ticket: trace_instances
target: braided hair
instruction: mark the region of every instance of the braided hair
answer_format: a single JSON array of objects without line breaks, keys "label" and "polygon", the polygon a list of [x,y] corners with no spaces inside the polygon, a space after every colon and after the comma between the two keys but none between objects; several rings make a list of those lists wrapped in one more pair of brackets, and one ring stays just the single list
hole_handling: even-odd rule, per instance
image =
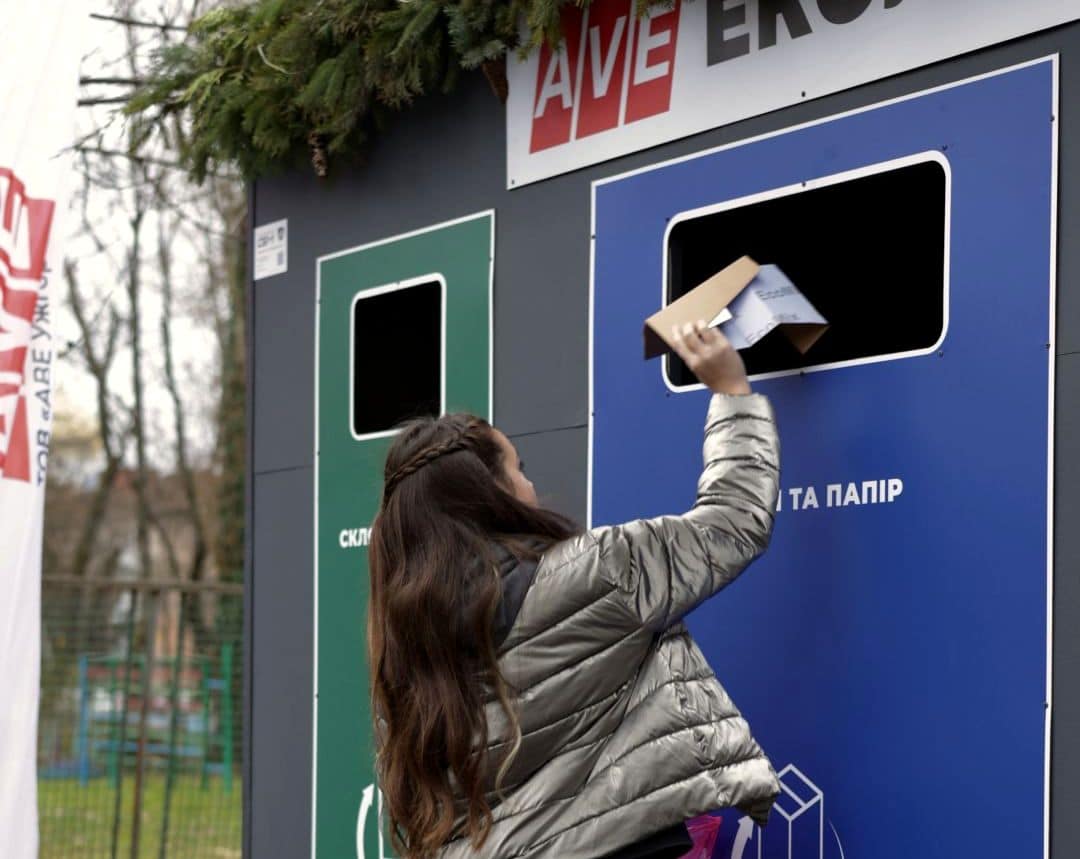
[{"label": "braided hair", "polygon": [[[404,464],[386,474],[383,492],[383,504],[387,500],[401,481],[435,460],[447,455],[476,447],[480,433],[489,428],[486,422],[479,418],[467,416],[462,424],[454,427],[454,431],[443,440],[423,449]],[[391,461],[388,457],[387,465],[388,469]],[[457,416],[451,416],[450,421]]]}]

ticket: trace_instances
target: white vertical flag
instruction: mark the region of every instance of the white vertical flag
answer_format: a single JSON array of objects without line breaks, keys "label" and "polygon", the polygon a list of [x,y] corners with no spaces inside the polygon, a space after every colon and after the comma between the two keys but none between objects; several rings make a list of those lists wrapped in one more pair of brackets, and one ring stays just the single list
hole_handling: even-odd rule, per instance
[{"label": "white vertical flag", "polygon": [[3,16],[4,47],[0,54],[0,846],[0,852],[11,859],[32,859],[37,856],[36,737],[39,692],[41,556],[45,474],[51,416],[52,319],[59,289],[61,267],[59,223],[71,166],[69,157],[58,155],[73,141],[81,31],[86,21],[82,0],[37,0],[33,3],[8,4]]}]

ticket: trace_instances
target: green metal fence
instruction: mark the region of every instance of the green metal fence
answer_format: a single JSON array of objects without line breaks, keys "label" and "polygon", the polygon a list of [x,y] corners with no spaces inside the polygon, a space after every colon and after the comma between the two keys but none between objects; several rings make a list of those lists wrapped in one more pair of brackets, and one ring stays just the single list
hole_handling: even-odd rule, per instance
[{"label": "green metal fence", "polygon": [[68,577],[46,577],[43,586],[41,707],[38,752],[41,859],[144,859],[239,859],[241,854],[242,788],[240,776],[242,676],[242,589],[236,584],[161,581],[89,581]]}]

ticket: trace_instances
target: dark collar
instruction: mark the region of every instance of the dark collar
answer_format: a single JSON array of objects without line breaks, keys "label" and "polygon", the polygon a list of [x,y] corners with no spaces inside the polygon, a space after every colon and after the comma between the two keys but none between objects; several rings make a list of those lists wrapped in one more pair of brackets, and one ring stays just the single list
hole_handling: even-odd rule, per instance
[{"label": "dark collar", "polygon": [[513,626],[536,572],[538,561],[518,558],[501,545],[496,548],[496,555],[501,579],[502,595],[500,603],[496,611],[493,629],[493,643],[496,650],[500,648]]}]

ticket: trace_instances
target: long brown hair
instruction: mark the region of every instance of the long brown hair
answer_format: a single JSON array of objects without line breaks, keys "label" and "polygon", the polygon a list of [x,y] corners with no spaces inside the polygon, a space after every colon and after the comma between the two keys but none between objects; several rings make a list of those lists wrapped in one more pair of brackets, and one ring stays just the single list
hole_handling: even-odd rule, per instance
[{"label": "long brown hair", "polygon": [[[404,425],[388,452],[382,503],[372,529],[369,551],[371,583],[368,623],[368,641],[377,747],[376,767],[389,818],[392,845],[408,859],[428,859],[451,837],[463,833],[479,848],[489,833],[493,815],[485,796],[485,777],[497,762],[496,789],[520,742],[520,728],[497,664],[492,625],[502,595],[494,550],[499,543],[519,556],[574,535],[577,527],[559,514],[518,501],[505,479],[501,448],[487,422],[469,415],[453,414],[437,419],[420,419]],[[483,704],[498,698],[516,735],[501,762],[486,761],[488,731]],[[461,815],[465,832],[454,831]]]}]

